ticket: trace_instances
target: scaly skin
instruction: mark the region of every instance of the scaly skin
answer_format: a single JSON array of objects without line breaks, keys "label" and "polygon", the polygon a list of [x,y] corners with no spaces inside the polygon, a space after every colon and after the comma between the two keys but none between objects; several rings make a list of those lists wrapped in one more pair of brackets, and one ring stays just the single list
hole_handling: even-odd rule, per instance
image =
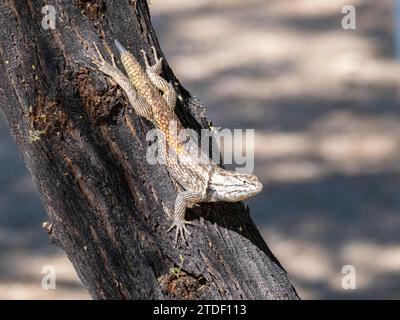
[{"label": "scaly skin", "polygon": [[[262,191],[262,185],[255,175],[239,173],[222,169],[216,164],[210,161],[204,164],[203,160],[208,157],[195,145],[194,153],[178,140],[179,132],[184,129],[174,112],[176,100],[176,94],[172,85],[160,76],[162,60],[158,58],[156,50],[152,47],[156,63],[151,67],[144,51],[142,51],[146,65],[146,70],[144,71],[134,56],[121,46],[119,42],[115,41],[123,65],[127,73],[128,78],[117,68],[112,56],[113,65],[107,63],[102,56],[96,45],[97,57],[91,57],[93,62],[101,71],[114,79],[125,92],[131,105],[137,113],[151,121],[161,132],[166,144],[166,167],[171,174],[184,189],[176,197],[174,212],[174,221],[169,231],[176,227],[175,242],[180,235],[185,242],[185,233],[190,234],[185,225],[191,223],[185,220],[185,212],[187,208],[201,202],[210,202],[223,201],[234,202],[246,199]],[[169,127],[172,122],[176,124],[177,134],[172,134]],[[173,151],[174,156],[170,156],[169,150]],[[202,156],[192,156],[198,153]]]},{"label": "scaly skin", "polygon": [[[160,96],[159,90],[151,81],[146,73],[142,69],[138,61],[133,57],[134,56],[122,47],[116,39],[115,43],[120,55],[121,61],[127,73],[129,80],[140,96],[144,98],[147,103],[151,106],[153,116],[152,121],[157,128],[162,132],[166,141],[167,145],[180,154],[183,150],[183,147],[178,140],[176,135],[170,135],[170,126],[171,121],[175,121],[177,125],[177,131],[180,132],[183,128],[181,124],[173,110],[175,107],[176,98],[173,102],[173,105],[168,105],[168,102]],[[148,62],[146,54],[142,50],[148,69],[152,69]],[[161,65],[162,59],[158,59],[155,49],[154,51],[156,59],[156,63]],[[162,78],[157,80],[160,82],[165,79]],[[170,88],[165,87],[166,90],[170,90]]]}]

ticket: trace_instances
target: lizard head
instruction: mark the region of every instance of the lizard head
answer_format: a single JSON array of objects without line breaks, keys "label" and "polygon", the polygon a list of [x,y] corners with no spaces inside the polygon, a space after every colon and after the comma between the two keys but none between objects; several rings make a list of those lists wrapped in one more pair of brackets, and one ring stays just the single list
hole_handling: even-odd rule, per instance
[{"label": "lizard head", "polygon": [[213,173],[210,178],[208,189],[208,191],[211,197],[211,201],[220,201],[235,202],[244,200],[255,195],[261,191],[263,187],[261,183],[255,175],[251,174],[244,174],[231,171],[223,170],[218,170]]}]

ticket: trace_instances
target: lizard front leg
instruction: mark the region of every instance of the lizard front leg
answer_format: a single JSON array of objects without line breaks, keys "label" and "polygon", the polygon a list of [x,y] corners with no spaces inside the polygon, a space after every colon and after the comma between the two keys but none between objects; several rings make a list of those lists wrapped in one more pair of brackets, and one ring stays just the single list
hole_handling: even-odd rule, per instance
[{"label": "lizard front leg", "polygon": [[186,225],[190,225],[193,224],[185,220],[185,215],[186,209],[191,207],[195,204],[202,201],[203,197],[202,193],[188,190],[189,191],[183,191],[178,194],[175,202],[174,217],[174,221],[172,225],[167,232],[169,232],[176,227],[176,231],[175,240],[176,244],[178,241],[178,237],[181,236],[184,241],[186,241],[185,236],[185,232],[189,234],[191,233],[187,230]]},{"label": "lizard front leg", "polygon": [[176,103],[176,93],[174,88],[171,83],[167,82],[165,79],[160,76],[162,65],[163,58],[159,58],[156,50],[154,46],[151,46],[154,55],[155,61],[156,61],[154,65],[150,65],[148,58],[145,51],[141,50],[143,55],[146,66],[146,72],[150,80],[163,94],[162,96],[167,103],[171,110],[174,111]]}]

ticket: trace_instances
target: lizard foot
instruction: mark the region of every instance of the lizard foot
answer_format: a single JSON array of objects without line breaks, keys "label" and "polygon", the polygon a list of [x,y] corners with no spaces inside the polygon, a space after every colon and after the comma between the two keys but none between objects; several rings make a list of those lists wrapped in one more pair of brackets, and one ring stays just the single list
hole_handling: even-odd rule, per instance
[{"label": "lizard foot", "polygon": [[142,49],[140,50],[144,58],[146,68],[150,69],[157,74],[159,74],[161,71],[162,64],[163,58],[158,57],[158,54],[154,45],[151,48],[154,56],[155,62],[155,64],[154,65],[150,65],[146,52]]},{"label": "lizard foot", "polygon": [[176,228],[175,241],[176,245],[178,242],[178,238],[180,235],[184,242],[186,242],[185,233],[185,232],[190,235],[191,233],[187,230],[186,225],[193,225],[192,223],[183,219],[175,219],[174,224],[173,222],[172,226],[166,231],[169,232],[175,228]]},{"label": "lizard foot", "polygon": [[93,43],[96,52],[95,56],[94,54],[90,55],[91,62],[98,67],[99,70],[108,75],[112,77],[112,78],[121,77],[122,73],[121,72],[118,68],[116,64],[115,57],[112,53],[111,56],[111,60],[112,64],[109,63],[105,60],[96,43]]},{"label": "lizard foot", "polygon": [[106,64],[108,64],[107,63],[99,49],[96,43],[93,42],[93,45],[95,49],[96,54],[91,54],[90,56],[91,62],[97,66],[99,68],[100,68]]}]

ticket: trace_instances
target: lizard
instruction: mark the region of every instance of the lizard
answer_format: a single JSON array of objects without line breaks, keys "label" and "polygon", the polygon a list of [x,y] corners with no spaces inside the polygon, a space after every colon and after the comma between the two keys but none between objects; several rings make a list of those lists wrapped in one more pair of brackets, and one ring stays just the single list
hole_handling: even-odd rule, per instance
[{"label": "lizard", "polygon": [[[174,207],[173,222],[167,233],[176,228],[175,239],[176,244],[180,236],[186,242],[186,234],[191,234],[185,225],[194,225],[185,219],[186,209],[203,202],[235,202],[244,200],[260,192],[263,187],[261,183],[255,175],[236,172],[224,169],[214,162],[199,161],[199,157],[187,151],[177,135],[171,134],[169,124],[175,121],[178,133],[185,129],[175,113],[177,94],[172,84],[160,76],[163,58],[159,58],[156,48],[152,46],[155,64],[151,65],[145,51],[141,50],[146,68],[142,68],[137,59],[116,40],[114,42],[127,76],[116,66],[115,57],[111,53],[111,63],[106,61],[95,43],[94,44],[96,55],[90,55],[91,61],[101,72],[110,77],[118,84],[125,93],[131,106],[137,114],[149,120],[160,131],[168,149],[178,156],[170,156],[170,153],[166,153],[166,159],[165,163],[167,170],[182,188],[183,190],[177,194]],[[200,149],[200,153],[204,158],[204,154]]]}]

